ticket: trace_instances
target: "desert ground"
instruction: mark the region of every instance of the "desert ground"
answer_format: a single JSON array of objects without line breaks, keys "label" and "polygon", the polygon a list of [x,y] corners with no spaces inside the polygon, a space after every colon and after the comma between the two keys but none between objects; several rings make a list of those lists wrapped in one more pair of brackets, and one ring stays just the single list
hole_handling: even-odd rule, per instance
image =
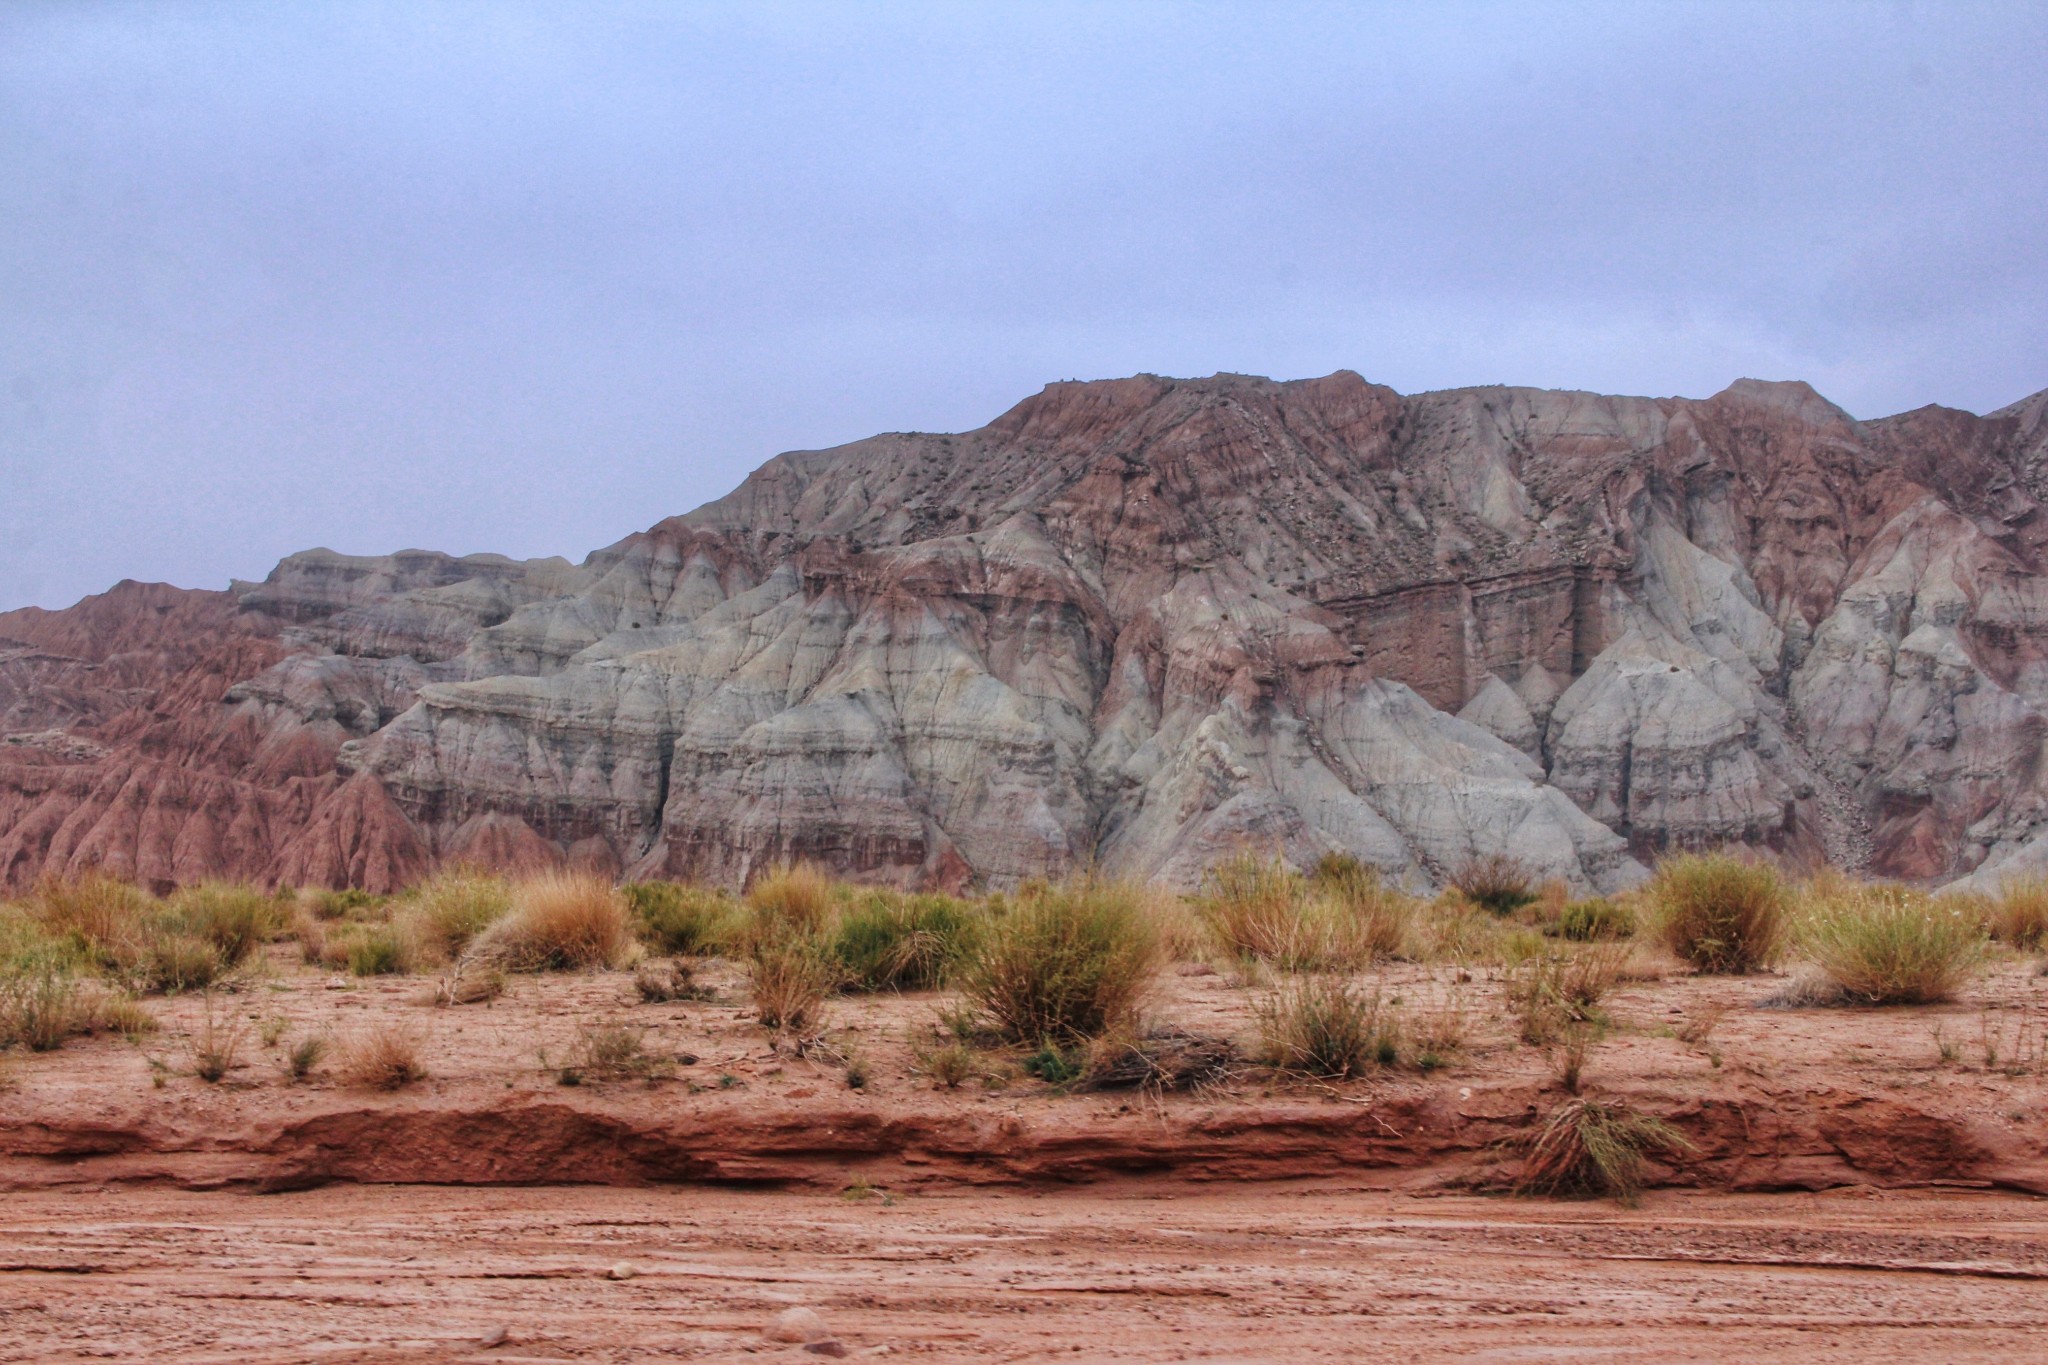
[{"label": "desert ground", "polygon": [[0,1276],[0,1360],[349,1361],[355,1362],[811,1359],[802,1346],[766,1341],[762,1330],[795,1304],[815,1310],[850,1356],[996,1360],[1881,1360],[2008,1361],[2038,1358],[2048,1339],[2048,1219],[2038,1201],[1987,1192],[1846,1189],[1814,1194],[1651,1193],[1639,1208],[1393,1192],[1328,1181],[1225,1186],[1129,1178],[1093,1186],[945,1190],[853,1201],[826,1190],[345,1185],[271,1196],[146,1186],[14,1192],[1,1201],[7,1274]]},{"label": "desert ground", "polygon": [[[154,1032],[74,1038],[51,1053],[8,1053],[0,1122],[0,1360],[626,1360],[835,1353],[986,1359],[1885,1359],[2012,1360],[2048,1351],[2038,1279],[2048,1275],[2048,1087],[2043,1080],[2044,982],[2027,956],[1997,950],[1950,1002],[1904,1008],[1801,1005],[1797,969],[1705,977],[1637,949],[1599,1002],[1602,1026],[1582,1057],[1578,1093],[1668,1121],[1683,1145],[1649,1155],[1641,1200],[1534,1198],[1515,1189],[1529,1141],[1569,1095],[1558,1045],[1523,1038],[1509,964],[1381,961],[1354,977],[1414,1019],[1455,1016],[1459,1044],[1439,1063],[1314,1079],[1252,1062],[1261,1014],[1285,976],[1196,958],[1162,971],[1143,1006],[1154,1031],[1237,1042],[1238,1058],[1190,1088],[1103,1089],[1028,1075],[1026,1049],[989,1047],[953,1086],[932,1075],[955,990],[833,995],[806,1032],[763,1028],[742,962],[698,960],[688,998],[648,1002],[631,968],[512,974],[494,999],[449,1006],[432,976],[342,973],[272,942],[214,989],[150,998]],[[425,1077],[389,1092],[346,1082],[331,1057],[292,1077],[296,1042],[405,1036]],[[824,1340],[776,1342],[767,1333],[792,1306],[818,1313]],[[591,1038],[631,1039],[630,1065],[591,1068]],[[196,1073],[207,1050],[230,1058],[215,1082]]]}]

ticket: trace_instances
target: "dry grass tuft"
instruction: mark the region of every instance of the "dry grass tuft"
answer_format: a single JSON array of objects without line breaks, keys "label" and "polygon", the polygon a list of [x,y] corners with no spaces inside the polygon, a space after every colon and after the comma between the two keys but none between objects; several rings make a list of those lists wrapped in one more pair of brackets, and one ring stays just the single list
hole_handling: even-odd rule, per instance
[{"label": "dry grass tuft", "polygon": [[477,936],[475,944],[486,959],[513,971],[572,970],[621,965],[635,940],[624,897],[603,877],[564,871],[543,873],[517,883],[511,890],[511,912]]},{"label": "dry grass tuft", "polygon": [[188,1038],[187,1045],[192,1074],[209,1083],[218,1083],[239,1064],[240,1053],[247,1040],[246,1023],[239,1017],[232,1004],[222,1008],[216,997],[210,991],[205,995],[204,1011],[199,1026]]},{"label": "dry grass tuft", "polygon": [[916,1069],[930,1080],[934,1088],[956,1089],[965,1082],[983,1073],[985,1069],[980,1054],[967,1043],[956,1040],[937,1045],[917,1045],[913,1051]]},{"label": "dry grass tuft", "polygon": [[1498,917],[1505,917],[1538,899],[1535,877],[1528,865],[1504,852],[1470,857],[1454,871],[1450,878],[1450,885],[1469,901]]},{"label": "dry grass tuft", "polygon": [[1572,1197],[1608,1196],[1632,1204],[1641,1192],[1652,1153],[1677,1154],[1691,1149],[1691,1144],[1670,1125],[1621,1105],[1580,1098],[1566,1102],[1553,1111],[1531,1145],[1515,1188],[1517,1193]]},{"label": "dry grass tuft", "polygon": [[1575,1025],[1604,1023],[1597,1004],[1615,986],[1629,950],[1625,944],[1603,943],[1568,952],[1546,952],[1524,960],[1509,973],[1508,996],[1520,1022],[1521,1037],[1528,1043],[1548,1046]]},{"label": "dry grass tuft", "polygon": [[345,1037],[335,1050],[337,1076],[350,1087],[393,1091],[426,1079],[428,1074],[420,1055],[421,1045],[418,1036],[409,1028],[393,1024],[374,1025]]},{"label": "dry grass tuft", "polygon": [[1401,1041],[1399,1016],[1374,989],[1370,991],[1338,977],[1317,975],[1289,980],[1257,1006],[1261,1048],[1260,1059],[1277,1069],[1316,1078],[1343,1079],[1399,1063]]},{"label": "dry grass tuft", "polygon": [[1800,946],[1815,965],[1852,1000],[1875,1005],[1924,1004],[1950,1000],[1984,962],[1984,939],[1981,925],[1961,907],[1946,905],[1924,893],[1901,886],[1866,884],[1832,895],[1807,909],[1799,930]]},{"label": "dry grass tuft", "polygon": [[412,970],[454,962],[475,940],[512,913],[513,889],[504,878],[473,869],[457,867],[442,871],[417,886],[392,907],[390,921],[400,942],[405,965]]},{"label": "dry grass tuft", "polygon": [[964,972],[964,995],[990,1019],[1004,1038],[1017,1043],[1084,1040],[1131,1024],[1155,980],[1162,959],[1157,934],[1144,915],[1144,894],[1127,885],[1098,879],[1079,879],[1039,890],[990,922]]},{"label": "dry grass tuft", "polygon": [[749,933],[775,936],[788,933],[821,934],[828,930],[838,900],[836,883],[820,868],[813,863],[799,862],[772,869],[754,881],[743,898],[750,917]]},{"label": "dry grass tuft", "polygon": [[780,932],[754,934],[747,945],[745,966],[757,1019],[767,1029],[801,1031],[814,1027],[822,1017],[824,1002],[844,980],[844,969],[832,951],[830,943],[819,934],[785,926]]},{"label": "dry grass tuft", "polygon": [[1198,1090],[1227,1080],[1239,1060],[1236,1046],[1229,1039],[1197,1034],[1169,1026],[1129,1032],[1119,1031],[1094,1040],[1087,1049],[1078,1088],[1085,1090],[1140,1090],[1152,1092]]},{"label": "dry grass tuft", "polygon": [[649,1051],[645,1044],[647,1030],[641,1026],[615,1019],[581,1023],[566,1060],[555,1068],[558,1080],[565,1085],[577,1085],[588,1081],[655,1080],[674,1075],[677,1063]]},{"label": "dry grass tuft", "polygon": [[93,871],[70,880],[46,879],[38,885],[25,904],[29,914],[49,935],[71,938],[80,946],[90,950],[103,966],[115,967],[140,953],[159,904],[144,890]]},{"label": "dry grass tuft", "polygon": [[1787,894],[1775,869],[1722,854],[1679,856],[1660,863],[1646,894],[1665,942],[1673,952],[1700,972],[1740,974],[1764,966],[1774,959],[1786,933]]},{"label": "dry grass tuft", "polygon": [[296,1084],[303,1083],[311,1077],[328,1050],[328,1041],[323,1037],[315,1035],[300,1039],[286,1053],[279,1066],[288,1083]]},{"label": "dry grass tuft", "polygon": [[1242,962],[1261,962],[1290,971],[1355,969],[1402,951],[1412,913],[1411,899],[1382,883],[1376,870],[1344,855],[1326,855],[1306,878],[1280,861],[1245,852],[1216,867],[1207,879],[1198,912],[1222,950]]},{"label": "dry grass tuft", "polygon": [[1985,907],[1985,918],[1992,935],[2001,942],[2019,949],[2038,949],[2048,940],[2048,878],[2034,877],[2007,881]]}]

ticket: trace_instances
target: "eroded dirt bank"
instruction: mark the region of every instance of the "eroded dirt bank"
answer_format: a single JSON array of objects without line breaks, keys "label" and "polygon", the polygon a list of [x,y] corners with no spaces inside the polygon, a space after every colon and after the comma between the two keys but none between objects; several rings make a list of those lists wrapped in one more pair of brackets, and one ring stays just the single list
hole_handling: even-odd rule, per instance
[{"label": "eroded dirt bank", "polygon": [[1763,1195],[1653,1194],[1641,1208],[1371,1193],[1334,1185],[1173,1187],[1128,1181],[1077,1189],[878,1195],[737,1191],[702,1187],[477,1189],[345,1185],[266,1197],[143,1186],[8,1194],[0,1203],[0,1361],[379,1362],[816,1358],[762,1338],[763,1328],[792,1304],[816,1309],[850,1355],[935,1359],[1304,1360],[2029,1360],[2048,1350],[2048,1211],[2032,1198],[1951,1191]]},{"label": "eroded dirt bank", "polygon": [[[1519,1043],[1496,986],[1395,964],[1379,973],[1389,995],[1463,1011],[1468,1039],[1453,1067],[1429,1075],[1397,1070],[1338,1084],[1288,1081],[1248,1064],[1224,1084],[1196,1094],[1063,1093],[991,1055],[988,1074],[947,1090],[921,1073],[917,1052],[946,996],[881,996],[835,1002],[825,1051],[799,1057],[760,1029],[728,964],[704,969],[712,1000],[640,1005],[625,972],[521,979],[494,1004],[437,1010],[420,980],[328,978],[277,954],[271,972],[232,994],[153,1001],[164,1027],[138,1047],[107,1037],[12,1061],[0,1103],[0,1189],[158,1180],[193,1187],[301,1188],[332,1181],[473,1184],[767,1184],[836,1192],[856,1179],[896,1188],[1077,1183],[1143,1174],[1174,1184],[1335,1178],[1384,1189],[1488,1188],[1510,1180],[1531,1131],[1564,1099],[1551,1054]],[[1624,984],[1608,999],[1614,1026],[1585,1062],[1586,1091],[1666,1118],[1692,1149],[1650,1171],[1653,1185],[1740,1191],[1959,1184],[2048,1194],[2048,1080],[2043,1075],[2043,981],[2017,962],[1985,974],[1959,1004],[1910,1010],[1755,1009],[1778,980],[1673,978]],[[395,1028],[415,1039],[429,1079],[391,1095],[347,1086],[323,1067],[297,1085],[281,1069],[294,1038],[346,1038]],[[630,1025],[669,1074],[658,1080],[561,1085],[559,1066],[593,1020]],[[1214,975],[1173,977],[1161,987],[1158,1015],[1210,1037],[1245,1038],[1258,994]],[[208,1031],[240,1034],[236,1063],[217,1085],[190,1075],[192,1054]],[[846,1059],[858,1059],[866,1086],[849,1088]]]}]

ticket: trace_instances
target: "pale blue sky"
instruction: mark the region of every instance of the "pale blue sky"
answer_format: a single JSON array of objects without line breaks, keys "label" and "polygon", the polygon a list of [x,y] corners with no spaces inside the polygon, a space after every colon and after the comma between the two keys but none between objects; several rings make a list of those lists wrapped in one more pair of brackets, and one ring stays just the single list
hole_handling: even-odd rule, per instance
[{"label": "pale blue sky", "polygon": [[1406,391],[1490,382],[1701,396],[1739,376],[1804,377],[1860,417],[1936,402],[1987,411],[2048,384],[2048,6],[2033,4],[1592,5],[988,4],[90,4],[8,0],[0,9],[0,605],[62,605],[125,576],[218,588],[302,547],[582,554],[725,491],[770,454],[895,430],[975,427],[1049,380],[1134,373],[1314,375],[1345,366]]}]

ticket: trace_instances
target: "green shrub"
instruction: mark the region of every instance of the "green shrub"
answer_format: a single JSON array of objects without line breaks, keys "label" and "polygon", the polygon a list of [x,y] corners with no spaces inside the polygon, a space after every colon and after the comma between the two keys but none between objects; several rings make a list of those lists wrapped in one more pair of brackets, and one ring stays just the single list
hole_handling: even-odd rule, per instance
[{"label": "green shrub", "polygon": [[964,972],[964,993],[1009,1041],[1028,1044],[1081,1040],[1129,1023],[1154,981],[1160,962],[1160,947],[1153,927],[1142,912],[1143,896],[1129,886],[1088,878],[1050,887],[1020,902],[986,927]]},{"label": "green shrub", "polygon": [[1957,907],[1942,905],[1923,893],[1902,886],[1862,885],[1829,896],[1810,907],[1799,931],[1800,946],[1829,979],[1852,999],[1874,1004],[1923,1004],[1949,1000],[1983,962],[1984,936],[1980,925]]},{"label": "green shrub", "polygon": [[230,966],[217,946],[203,937],[175,932],[159,931],[152,936],[131,974],[135,985],[142,990],[164,993],[175,993],[209,987],[223,976]]},{"label": "green shrub", "polygon": [[620,889],[631,909],[639,937],[655,954],[679,956],[709,956],[723,951],[734,929],[738,908],[733,899],[720,890],[664,881],[628,884]]},{"label": "green shrub", "polygon": [[322,888],[307,888],[298,893],[299,905],[320,920],[342,919],[364,910],[375,909],[384,905],[390,899],[359,888],[327,889]]},{"label": "green shrub", "polygon": [[1334,976],[1312,976],[1291,981],[1261,1001],[1257,1009],[1262,1060],[1279,1069],[1313,1077],[1338,1079],[1358,1076],[1373,1068],[1394,1065],[1399,1061],[1400,1040],[1398,1018],[1378,994]]},{"label": "green shrub", "polygon": [[166,901],[158,923],[165,933],[200,939],[213,946],[226,966],[238,965],[264,943],[283,932],[288,906],[277,898],[249,886],[217,882],[204,882],[176,890]]},{"label": "green shrub", "polygon": [[1702,972],[1740,974],[1772,962],[1786,932],[1787,893],[1773,868],[1721,854],[1680,856],[1660,863],[1647,892],[1665,942],[1674,953]]},{"label": "green shrub", "polygon": [[966,904],[944,895],[905,895],[873,891],[839,916],[832,940],[832,952],[844,969],[848,987],[863,990],[918,990],[939,986],[969,948],[976,922]]},{"label": "green shrub", "polygon": [[1533,872],[1521,861],[1503,852],[1470,857],[1454,871],[1450,879],[1452,887],[1472,903],[1499,917],[1504,917],[1539,899]]},{"label": "green shrub", "polygon": [[395,930],[390,925],[362,925],[345,937],[346,964],[351,974],[357,976],[393,975],[403,973],[406,968],[404,946]]},{"label": "green shrub", "polygon": [[1048,1042],[1024,1059],[1022,1067],[1027,1074],[1052,1085],[1065,1085],[1080,1078],[1086,1069],[1086,1056],[1083,1052],[1066,1050]]}]

